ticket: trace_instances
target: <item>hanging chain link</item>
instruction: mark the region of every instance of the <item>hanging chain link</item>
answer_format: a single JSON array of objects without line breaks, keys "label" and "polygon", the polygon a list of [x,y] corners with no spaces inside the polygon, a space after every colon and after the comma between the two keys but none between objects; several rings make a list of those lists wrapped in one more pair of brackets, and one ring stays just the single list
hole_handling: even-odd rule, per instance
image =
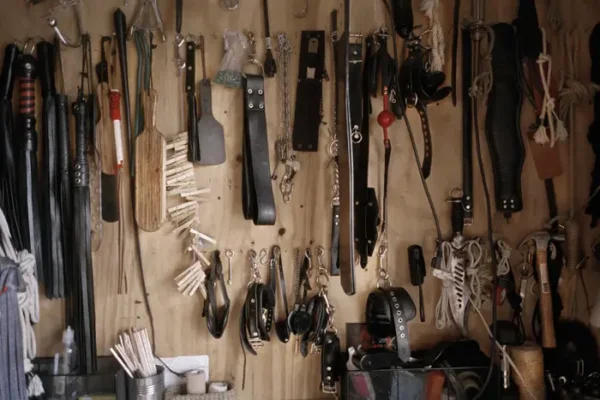
[{"label": "hanging chain link", "polygon": [[378,273],[377,288],[383,288],[389,287],[392,285],[390,277],[387,271],[387,254],[388,250],[387,243],[387,238],[383,237],[379,247],[378,257],[379,255],[379,263],[377,273]]},{"label": "hanging chain link", "polygon": [[294,179],[296,174],[299,170],[300,166],[292,147],[292,134],[290,117],[291,113],[289,86],[289,67],[292,50],[291,42],[290,44],[285,33],[281,33],[277,35],[278,41],[277,56],[280,69],[278,80],[279,112],[280,116],[280,134],[278,139],[275,144],[275,150],[278,158],[276,167],[272,176],[273,181],[278,179],[277,170],[280,163],[284,168],[284,173],[280,183],[280,189],[285,203],[290,202],[294,188]]},{"label": "hanging chain link", "polygon": [[335,308],[330,302],[328,296],[328,292],[329,276],[326,268],[323,261],[325,254],[325,250],[322,246],[318,246],[316,250],[318,268],[317,266],[317,277],[316,281],[319,291],[318,295],[324,299],[326,306],[326,311],[328,315],[328,320],[324,331],[331,332],[335,332],[337,335],[337,330],[334,325],[334,318]]}]

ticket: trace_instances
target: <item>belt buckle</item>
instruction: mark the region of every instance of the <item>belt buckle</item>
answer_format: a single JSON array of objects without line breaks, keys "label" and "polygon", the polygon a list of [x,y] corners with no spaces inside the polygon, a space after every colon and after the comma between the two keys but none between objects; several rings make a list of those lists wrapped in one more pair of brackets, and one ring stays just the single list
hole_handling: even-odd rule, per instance
[{"label": "belt buckle", "polygon": [[254,350],[258,350],[260,348],[264,347],[264,344],[260,338],[251,338],[250,337],[249,342],[251,346]]},{"label": "belt buckle", "polygon": [[317,345],[314,343],[312,343],[311,346],[311,354],[321,354],[322,350],[322,346],[321,345]]},{"label": "belt buckle", "polygon": [[323,393],[330,394],[337,394],[337,388],[335,384],[335,382],[333,385],[322,382],[321,385],[321,390]]}]

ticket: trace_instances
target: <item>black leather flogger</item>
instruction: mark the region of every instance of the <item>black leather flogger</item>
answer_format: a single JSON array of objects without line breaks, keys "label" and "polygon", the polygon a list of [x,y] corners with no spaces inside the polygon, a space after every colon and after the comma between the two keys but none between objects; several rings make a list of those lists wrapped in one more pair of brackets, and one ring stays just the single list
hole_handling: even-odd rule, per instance
[{"label": "black leather flogger", "polygon": [[416,307],[411,297],[404,288],[396,287],[385,288],[381,288],[369,294],[366,307],[366,320],[368,332],[375,338],[384,338],[388,337],[395,338],[398,358],[403,362],[408,362],[410,358],[411,354],[408,332],[408,322],[414,318],[416,314]]},{"label": "black leather flogger", "polygon": [[420,35],[419,37],[412,32],[407,40],[407,45],[409,50],[407,59],[402,64],[399,75],[399,83],[401,91],[407,106],[416,108],[420,117],[424,140],[424,151],[422,163],[422,172],[425,179],[430,175],[432,164],[432,140],[430,127],[427,112],[427,105],[441,101],[452,93],[452,88],[448,86],[443,86],[445,79],[445,74],[440,71],[430,71],[428,68],[428,60],[431,50],[426,49],[421,43]]},{"label": "black leather flogger", "polygon": [[43,178],[42,196],[43,246],[43,250],[45,270],[46,293],[48,298],[64,298],[64,268],[62,234],[62,223],[60,209],[60,196],[58,158],[57,118],[56,99],[56,92],[54,70],[55,66],[54,59],[54,46],[47,42],[41,42],[36,45],[37,50],[42,94],[42,133],[44,146],[43,159]]},{"label": "black leather flogger", "polygon": [[325,76],[325,31],[302,31],[301,39],[298,82],[296,96],[295,114],[293,132],[293,149],[297,151],[316,152],[318,148],[318,141],[322,115],[322,82]]},{"label": "black leather flogger", "polygon": [[[210,274],[206,282],[206,288],[207,298],[204,303],[203,317],[205,317],[207,322],[207,327],[212,336],[217,339],[221,338],[226,328],[228,320],[230,308],[230,300],[228,296],[223,272],[223,268],[220,256],[220,252],[218,250],[214,252],[214,258],[210,270]],[[216,292],[220,288],[223,301],[220,311]]]},{"label": "black leather flogger", "polygon": [[21,238],[16,173],[16,157],[17,153],[16,149],[14,136],[13,105],[12,101],[15,78],[15,62],[20,53],[17,44],[8,44],[5,49],[2,70],[2,74],[0,77],[0,178],[1,182],[0,193],[0,207],[6,216],[12,237],[13,246],[18,250],[23,249],[23,243]]},{"label": "black leather flogger", "polygon": [[25,249],[35,256],[37,269],[37,278],[40,283],[44,281],[44,272],[42,249],[42,239],[40,221],[37,150],[38,140],[36,129],[36,116],[35,81],[37,77],[37,60],[30,54],[22,54],[17,61],[17,69],[19,93],[19,113],[16,133],[17,139],[17,174],[18,196],[20,209],[19,213],[21,220],[21,231]]},{"label": "black leather flogger", "polygon": [[524,145],[520,129],[520,113],[522,101],[516,35],[514,27],[509,24],[501,23],[493,26],[495,38],[492,56],[493,86],[488,98],[488,105],[486,119],[486,134],[493,167],[495,185],[495,201],[497,210],[503,212],[506,218],[523,209],[523,204],[521,186],[521,176],[525,154]]},{"label": "black leather flogger", "polygon": [[269,145],[268,140],[265,107],[264,79],[263,75],[246,74],[243,80],[244,100],[244,131],[243,144],[242,195],[243,211],[245,219],[254,221],[254,225],[274,225],[276,221],[276,211],[273,193],[269,157]]}]

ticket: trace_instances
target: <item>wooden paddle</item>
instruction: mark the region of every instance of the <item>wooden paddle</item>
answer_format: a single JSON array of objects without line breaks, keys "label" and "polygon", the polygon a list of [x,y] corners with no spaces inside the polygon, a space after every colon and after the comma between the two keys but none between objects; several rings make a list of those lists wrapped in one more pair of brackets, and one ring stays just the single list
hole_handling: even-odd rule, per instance
[{"label": "wooden paddle", "polygon": [[136,138],[135,175],[135,214],[138,225],[144,231],[153,232],[160,228],[164,220],[166,203],[164,181],[164,155],[165,151],[164,136],[156,129],[156,115],[157,93],[152,89],[142,95],[144,99],[144,109],[145,127],[143,132]]}]

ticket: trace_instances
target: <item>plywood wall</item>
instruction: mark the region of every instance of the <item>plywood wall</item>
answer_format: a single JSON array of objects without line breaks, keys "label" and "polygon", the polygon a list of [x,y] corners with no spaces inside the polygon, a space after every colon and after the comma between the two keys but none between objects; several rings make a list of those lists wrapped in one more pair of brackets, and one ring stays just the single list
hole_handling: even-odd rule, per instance
[{"label": "plywood wall", "polygon": [[[178,294],[172,279],[190,264],[190,256],[184,253],[185,243],[170,234],[169,224],[155,234],[141,233],[142,258],[147,280],[148,294],[156,324],[157,353],[161,356],[209,354],[212,379],[232,379],[241,388],[242,362],[237,322],[249,275],[246,253],[251,249],[259,250],[277,244],[283,249],[289,294],[292,286],[294,248],[320,245],[329,248],[331,177],[324,145],[318,153],[297,155],[302,166],[291,203],[283,204],[278,188],[274,185],[278,214],[277,225],[273,227],[256,227],[243,219],[241,208],[241,178],[242,100],[240,92],[213,86],[214,115],[225,126],[227,161],[223,166],[195,168],[199,187],[211,187],[211,200],[201,205],[201,230],[217,239],[219,250],[234,249],[234,285],[228,288],[233,303],[227,333],[218,341],[211,337],[201,316],[201,297],[187,298]],[[406,250],[410,244],[422,244],[429,258],[433,250],[435,229],[413,158],[407,133],[403,124],[395,124],[391,131],[393,154],[391,165],[389,231],[389,265],[393,284],[406,286],[416,300],[417,289],[410,287]],[[131,225],[127,230],[125,262],[129,284],[128,295],[117,295],[117,227],[105,223],[103,243],[94,256],[98,354],[106,354],[118,331],[131,327],[149,327],[149,321],[143,303]],[[275,340],[248,361],[248,380],[240,399],[311,399],[323,397],[319,391],[320,364],[317,355],[306,358],[294,354],[293,344],[284,345]],[[450,233],[449,206],[445,201],[453,187],[461,185],[461,110],[445,100],[429,109],[433,138],[433,169],[428,182],[446,235]],[[223,53],[222,33],[226,29],[251,30],[259,37],[263,35],[261,0],[240,0],[240,9],[230,12],[220,9],[217,0],[185,1],[183,32],[206,37],[208,74],[214,77]],[[175,7],[173,0],[158,0],[168,35],[167,42],[159,44],[153,55],[154,84],[159,96],[157,128],[168,137],[183,131],[181,90],[173,60]],[[527,157],[523,174],[524,210],[507,223],[501,215],[494,213],[494,233],[515,246],[531,231],[540,230],[548,217],[543,183],[537,177],[532,159]],[[300,31],[314,29],[329,30],[329,13],[334,8],[342,8],[339,0],[308,0],[309,10],[306,19],[294,19],[293,10],[301,8],[303,1],[271,0],[271,32],[286,31],[293,44],[292,77],[296,74]],[[43,20],[44,5],[27,8],[24,0],[1,0],[0,38],[5,43],[30,37],[52,38],[52,33]],[[344,295],[337,278],[331,280],[331,301],[337,308],[336,321],[341,337],[345,336],[345,322],[362,321],[367,294],[375,287],[375,258],[366,270],[357,270],[357,294],[351,298]],[[131,0],[125,8],[123,0],[83,1],[83,26],[91,34],[95,63],[99,58],[100,36],[112,33],[112,11],[120,6],[130,18],[137,0]],[[565,30],[575,29],[582,43],[578,65],[581,79],[589,78],[588,35],[599,17],[586,7],[598,6],[597,1],[580,0],[577,8],[561,0]],[[424,285],[427,322],[421,323],[416,319],[409,324],[414,348],[426,347],[446,337],[456,336],[457,332],[435,330],[434,309],[440,293],[440,283],[429,274]],[[593,155],[585,137],[591,118],[591,106],[577,108],[577,129],[573,136],[577,142],[577,201],[582,206],[587,198]],[[64,321],[62,302],[41,300],[41,322],[37,327],[38,355],[49,355],[51,346],[59,340]],[[379,0],[353,0],[352,31],[366,34],[383,24],[383,15]],[[383,168],[383,146],[373,117],[370,168],[370,183],[379,190],[382,184]],[[80,49],[64,49],[63,59],[66,90],[70,96],[75,97],[81,58]],[[490,22],[510,22],[516,17],[517,0],[487,1],[487,17]],[[276,80],[270,79],[266,85],[269,136],[272,147],[278,134],[278,112]],[[450,56],[453,1],[440,0],[440,16],[446,39],[446,73],[450,71]],[[475,225],[468,232],[473,235],[485,233],[485,209],[479,171],[475,169],[476,199]],[[566,213],[567,174],[556,181],[559,210]],[[325,123],[330,121],[331,83],[325,83]],[[70,34],[74,25],[71,13],[58,13],[60,23]],[[486,342],[478,321],[474,315],[470,322],[474,336]],[[133,86],[136,58],[132,42],[129,46],[131,82]],[[524,130],[531,119],[531,110],[526,105],[521,125]],[[585,273],[590,283],[596,279],[595,266],[590,264]],[[545,1],[539,0],[540,20],[546,26]],[[424,22],[417,0],[413,0],[417,23]],[[492,178],[487,150],[483,147],[488,181]],[[588,249],[595,235],[586,229],[584,248]],[[462,17],[469,15],[470,2],[463,0]],[[321,133],[321,144],[329,142],[328,130],[324,127]],[[408,111],[413,127],[419,127],[416,113]],[[563,163],[567,166],[566,145],[561,144]],[[581,216],[581,227],[589,226],[589,218]],[[327,65],[331,71],[332,56],[328,48]],[[375,116],[382,105],[375,100]],[[421,149],[421,136],[417,128],[416,136]],[[555,44],[558,36],[553,32],[550,37]],[[260,55],[265,46],[259,42]]]}]

